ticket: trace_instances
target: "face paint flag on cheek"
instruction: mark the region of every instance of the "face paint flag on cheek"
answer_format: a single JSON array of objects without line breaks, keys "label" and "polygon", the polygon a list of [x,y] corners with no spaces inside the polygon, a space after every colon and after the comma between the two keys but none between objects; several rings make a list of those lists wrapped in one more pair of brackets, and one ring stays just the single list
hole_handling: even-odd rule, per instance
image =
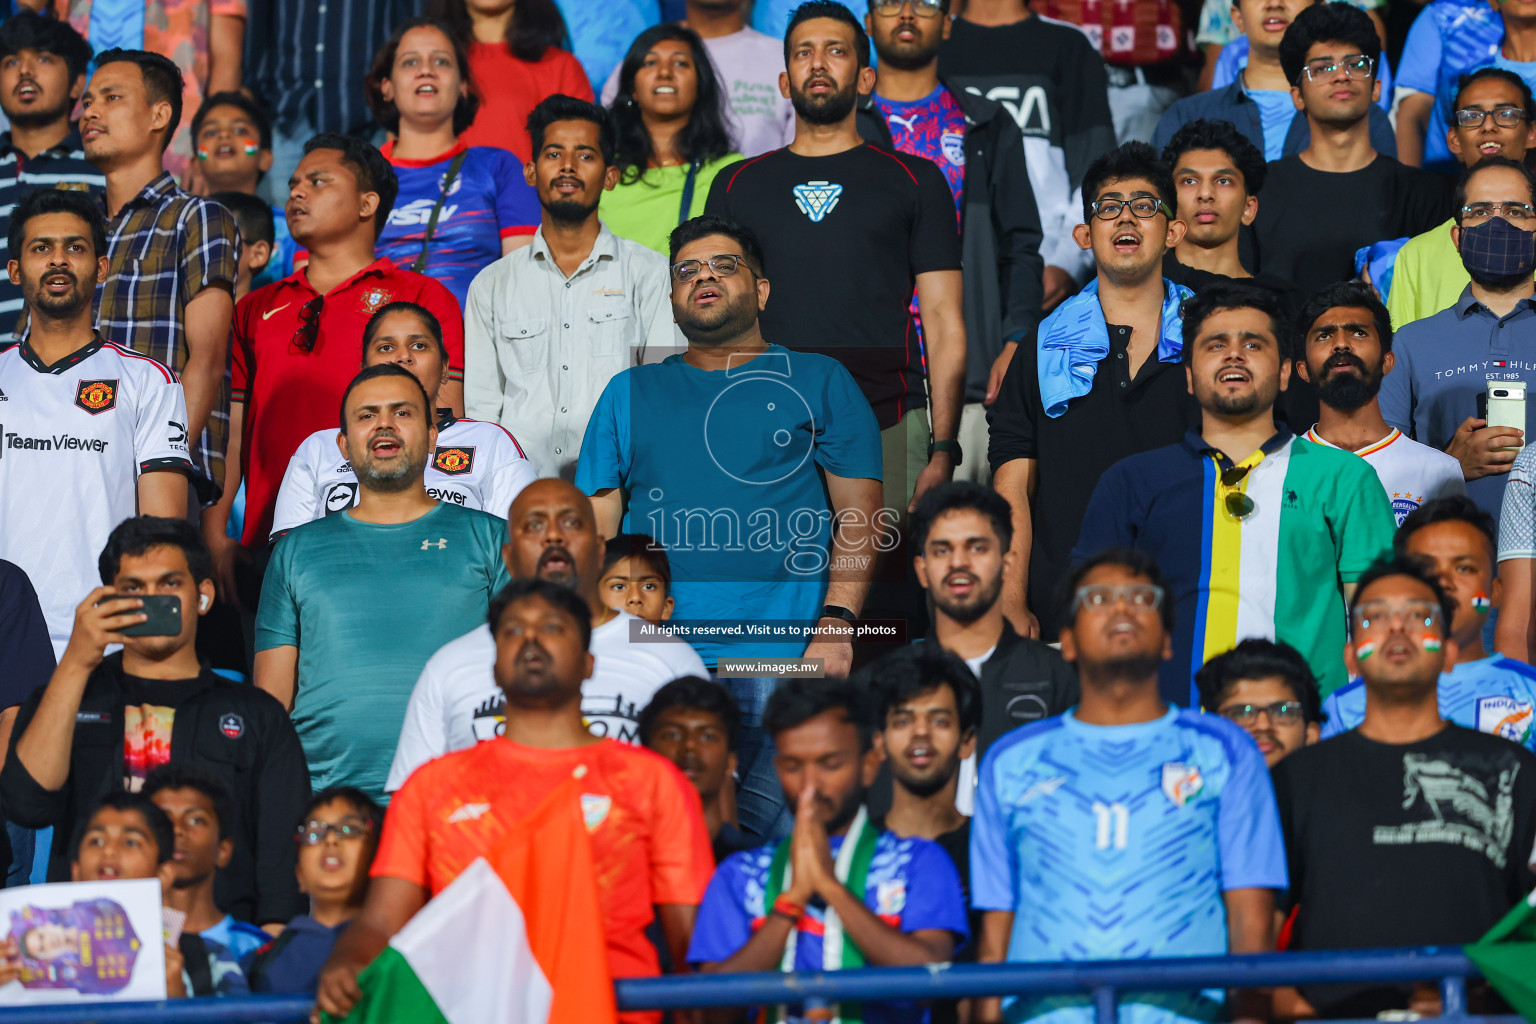
[{"label": "face paint flag on cheek", "polygon": [[1363,661],[1375,654],[1376,644],[1371,641],[1367,641],[1356,646],[1356,655],[1358,660]]},{"label": "face paint flag on cheek", "polygon": [[257,144],[248,142],[244,144],[244,153],[248,156],[256,156],[259,152],[259,147]]},{"label": "face paint flag on cheek", "polygon": [[208,150],[201,148],[197,149],[197,156],[199,160],[207,161],[210,155]]},{"label": "face paint flag on cheek", "polygon": [[1491,611],[1492,605],[1491,599],[1485,593],[1479,592],[1474,594],[1471,600],[1471,605],[1474,611],[1480,615],[1487,615]]},{"label": "face paint flag on cheek", "polygon": [[1439,652],[1442,648],[1442,641],[1440,637],[1433,634],[1425,634],[1421,642],[1422,649],[1426,652],[1432,653]]}]

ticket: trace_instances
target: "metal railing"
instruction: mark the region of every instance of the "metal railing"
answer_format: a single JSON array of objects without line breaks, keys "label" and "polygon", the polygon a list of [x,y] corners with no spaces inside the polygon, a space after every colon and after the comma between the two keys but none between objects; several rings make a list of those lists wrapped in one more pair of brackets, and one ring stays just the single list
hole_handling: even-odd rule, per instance
[{"label": "metal railing", "polygon": [[[1029,964],[947,964],[913,968],[869,968],[837,972],[762,973],[676,976],[618,981],[615,986],[621,1010],[739,1007],[791,1003],[815,1006],[841,1001],[936,1000],[1009,995],[1090,994],[1098,1024],[1115,1024],[1117,994],[1123,991],[1184,991],[1336,983],[1402,983],[1438,981],[1444,1017],[1467,1020],[1465,981],[1478,975],[1475,967],[1458,947],[1427,948]],[[0,1024],[283,1024],[307,1020],[313,1001],[307,997],[257,996],[241,998],[41,1006],[0,1009]]]}]

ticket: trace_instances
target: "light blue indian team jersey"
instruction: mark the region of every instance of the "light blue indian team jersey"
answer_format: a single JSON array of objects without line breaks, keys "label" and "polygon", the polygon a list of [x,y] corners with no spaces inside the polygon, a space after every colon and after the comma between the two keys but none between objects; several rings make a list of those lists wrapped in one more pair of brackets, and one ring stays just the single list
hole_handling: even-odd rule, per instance
[{"label": "light blue indian team jersey", "polygon": [[[1518,660],[1496,655],[1455,666],[1450,673],[1441,673],[1437,688],[1440,717],[1457,725],[1506,738],[1536,752],[1536,730],[1533,726],[1533,716],[1536,712],[1536,668]],[[1357,727],[1365,717],[1366,695],[1363,683],[1357,680],[1332,693],[1322,705],[1325,716],[1320,735],[1325,739]]]},{"label": "light blue indian team jersey", "polygon": [[[1007,959],[1018,962],[1222,955],[1228,951],[1224,890],[1244,888],[1287,888],[1286,863],[1275,800],[1266,765],[1249,735],[1227,719],[1172,707],[1155,721],[1123,726],[1095,726],[1078,721],[1073,712],[1016,729],[994,744],[981,765],[970,847],[973,908],[1015,913]],[[1156,1024],[1216,1017],[1218,994],[1122,994],[1121,1024]],[[1093,1021],[1093,1010],[1086,997],[1020,998],[1004,1005],[1007,1020],[1043,1019],[1064,1024]]]}]

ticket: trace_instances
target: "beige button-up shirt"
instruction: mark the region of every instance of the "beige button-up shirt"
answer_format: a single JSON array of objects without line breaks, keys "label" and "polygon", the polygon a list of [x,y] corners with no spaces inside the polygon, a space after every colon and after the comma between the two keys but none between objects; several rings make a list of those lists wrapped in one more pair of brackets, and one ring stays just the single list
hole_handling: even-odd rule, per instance
[{"label": "beige button-up shirt", "polygon": [[568,279],[558,267],[540,229],[529,246],[513,251],[481,271],[469,288],[465,310],[465,404],[467,417],[499,423],[515,436],[541,475],[572,478],[588,420],[606,384],[616,374],[645,360],[647,348],[668,350],[687,344],[673,322],[668,263],[660,253],[615,235],[603,226],[588,257]]}]

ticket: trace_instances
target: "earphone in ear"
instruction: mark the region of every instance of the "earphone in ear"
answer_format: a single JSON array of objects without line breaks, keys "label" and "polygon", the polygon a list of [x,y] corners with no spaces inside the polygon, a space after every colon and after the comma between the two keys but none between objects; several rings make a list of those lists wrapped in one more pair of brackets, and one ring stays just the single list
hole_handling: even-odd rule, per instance
[{"label": "earphone in ear", "polygon": [[199,612],[206,612],[209,608],[211,603],[209,597],[202,595],[199,601]]}]

